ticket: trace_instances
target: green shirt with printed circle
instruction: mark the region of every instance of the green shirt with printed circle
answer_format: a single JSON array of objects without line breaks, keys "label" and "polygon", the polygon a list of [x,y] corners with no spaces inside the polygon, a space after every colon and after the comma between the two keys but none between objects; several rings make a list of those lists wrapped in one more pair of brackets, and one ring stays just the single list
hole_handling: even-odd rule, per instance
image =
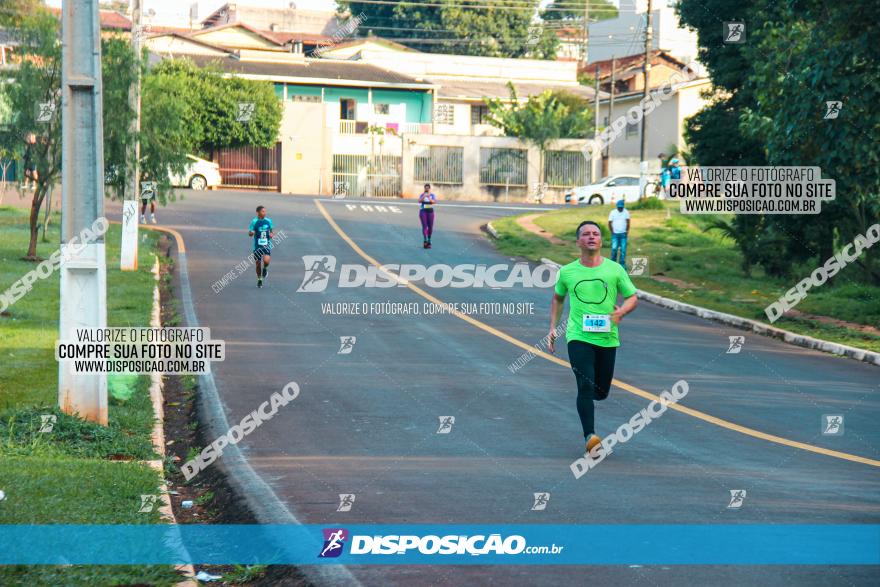
[{"label": "green shirt with printed circle", "polygon": [[604,347],[619,347],[618,326],[611,321],[610,332],[587,332],[583,330],[583,315],[609,315],[609,321],[619,294],[625,298],[635,295],[636,290],[625,268],[607,258],[603,258],[600,265],[592,268],[584,266],[578,259],[560,268],[554,291],[560,296],[569,296],[569,315],[566,330],[566,341],[577,340]]}]

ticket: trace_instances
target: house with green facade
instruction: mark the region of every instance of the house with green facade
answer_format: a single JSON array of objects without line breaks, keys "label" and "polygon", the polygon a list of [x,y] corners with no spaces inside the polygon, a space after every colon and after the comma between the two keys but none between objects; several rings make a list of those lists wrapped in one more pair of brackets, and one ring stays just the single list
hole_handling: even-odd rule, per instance
[{"label": "house with green facade", "polygon": [[[544,178],[559,178],[549,186],[551,194],[586,182],[592,171],[580,152],[583,140],[563,139],[543,159],[535,149],[487,124],[485,102],[487,98],[511,99],[507,83],[514,83],[520,99],[550,89],[564,90],[587,98],[593,91],[577,84],[575,66],[544,61],[429,55],[373,40],[323,49],[320,59],[306,56],[300,43],[280,44],[246,26],[227,26],[190,35],[168,33],[151,37],[146,44],[155,59],[187,57],[203,68],[211,64],[230,75],[271,83],[284,106],[280,132],[275,149],[246,148],[225,150],[214,155],[227,186],[262,187],[292,194],[345,194],[364,197],[405,197],[417,193],[424,182],[441,185],[445,195],[454,198],[524,200]],[[356,47],[359,51],[349,55],[343,51]]]},{"label": "house with green facade", "polygon": [[212,64],[233,75],[272,82],[279,98],[287,102],[317,103],[328,104],[330,112],[338,110],[341,132],[365,134],[370,126],[377,126],[397,134],[404,132],[429,132],[433,116],[435,85],[370,64],[359,62],[307,58],[298,44],[280,46],[258,35],[248,27],[241,25],[235,31],[224,26],[222,45],[211,45],[213,37],[201,31],[197,36],[168,33],[151,37],[147,43],[153,55],[164,58],[189,58],[201,66]]}]

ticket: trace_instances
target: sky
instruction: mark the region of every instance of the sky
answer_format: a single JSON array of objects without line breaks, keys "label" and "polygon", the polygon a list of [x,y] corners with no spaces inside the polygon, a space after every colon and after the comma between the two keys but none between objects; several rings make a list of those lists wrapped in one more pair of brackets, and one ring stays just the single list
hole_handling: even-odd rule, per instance
[{"label": "sky", "polygon": [[[157,12],[157,19],[165,20],[177,18],[182,19],[188,19],[189,8],[192,4],[197,2],[199,6],[198,14],[200,20],[208,16],[214,11],[228,2],[233,0],[141,0],[143,12],[153,9]],[[336,7],[334,0],[293,0],[298,8],[312,10],[324,10],[333,11]],[[259,6],[274,8],[286,8],[292,0],[237,0],[238,5]],[[45,0],[48,6],[61,7],[61,0]]]},{"label": "sky", "polygon": [[[163,24],[170,25],[173,20],[184,22],[188,20],[190,6],[194,3],[199,3],[198,16],[200,20],[205,18],[220,7],[230,1],[237,1],[238,4],[252,6],[261,6],[275,8],[287,8],[291,1],[295,2],[297,8],[312,10],[321,10],[334,11],[336,7],[335,0],[141,0],[144,12],[152,9],[156,11],[155,24]],[[48,6],[60,7],[62,0],[45,0]],[[545,5],[550,0],[541,0],[541,6]],[[614,4],[619,5],[620,0],[611,0]]]}]

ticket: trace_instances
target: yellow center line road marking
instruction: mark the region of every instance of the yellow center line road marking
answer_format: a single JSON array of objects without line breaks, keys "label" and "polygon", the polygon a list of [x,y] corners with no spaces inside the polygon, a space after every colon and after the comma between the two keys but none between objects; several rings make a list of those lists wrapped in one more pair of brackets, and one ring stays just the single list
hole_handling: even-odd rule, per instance
[{"label": "yellow center line road marking", "polygon": [[[791,447],[844,460],[880,467],[880,461],[792,440],[743,426],[676,403],[667,405],[667,407],[720,427],[774,443]],[[358,255],[397,282],[404,285],[414,292],[435,304],[445,306],[444,302],[417,286],[388,271],[375,259],[362,250],[340,227],[330,215],[320,201],[315,200],[315,204],[331,226],[337,233]],[[532,346],[467,315],[450,308],[450,313],[470,324],[509,343],[528,351],[536,356],[570,369],[570,364],[566,361],[538,349]],[[660,401],[661,397],[614,378],[612,383],[623,390],[652,401]]]},{"label": "yellow center line road marking", "polygon": [[144,224],[139,227],[142,229],[153,230],[153,231],[169,233],[174,237],[179,252],[185,253],[186,251],[184,240],[181,234],[176,230],[171,228]]},{"label": "yellow center line road marking", "polygon": [[[139,229],[153,230],[154,231],[167,233],[174,237],[179,253],[186,253],[185,243],[181,234],[176,230],[168,227],[142,224],[139,225]],[[111,225],[112,224],[122,225],[122,221],[110,220]]]}]

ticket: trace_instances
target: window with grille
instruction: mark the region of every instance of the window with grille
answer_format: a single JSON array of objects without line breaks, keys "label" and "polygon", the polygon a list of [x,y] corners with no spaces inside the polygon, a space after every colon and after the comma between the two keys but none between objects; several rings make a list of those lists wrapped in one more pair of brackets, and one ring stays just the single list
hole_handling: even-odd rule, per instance
[{"label": "window with grille", "polygon": [[527,151],[523,149],[489,148],[480,148],[480,183],[486,185],[500,185],[523,186],[527,185]]},{"label": "window with grille", "polygon": [[454,123],[454,105],[450,104],[437,104],[435,110],[435,123],[453,125]]},{"label": "window with grille", "polygon": [[490,124],[488,117],[490,112],[488,106],[482,105],[471,105],[471,124],[475,125],[480,124]]},{"label": "window with grille", "polygon": [[545,154],[544,163],[544,177],[547,184],[552,187],[572,187],[586,185],[589,177],[589,166],[581,151],[549,151]]},{"label": "window with grille", "polygon": [[632,123],[629,121],[627,121],[626,127],[626,131],[625,135],[627,139],[632,136],[637,136],[639,133],[639,123]]},{"label": "window with grille", "polygon": [[420,155],[414,157],[414,177],[416,181],[438,184],[463,184],[463,147],[430,146],[427,151]]}]

